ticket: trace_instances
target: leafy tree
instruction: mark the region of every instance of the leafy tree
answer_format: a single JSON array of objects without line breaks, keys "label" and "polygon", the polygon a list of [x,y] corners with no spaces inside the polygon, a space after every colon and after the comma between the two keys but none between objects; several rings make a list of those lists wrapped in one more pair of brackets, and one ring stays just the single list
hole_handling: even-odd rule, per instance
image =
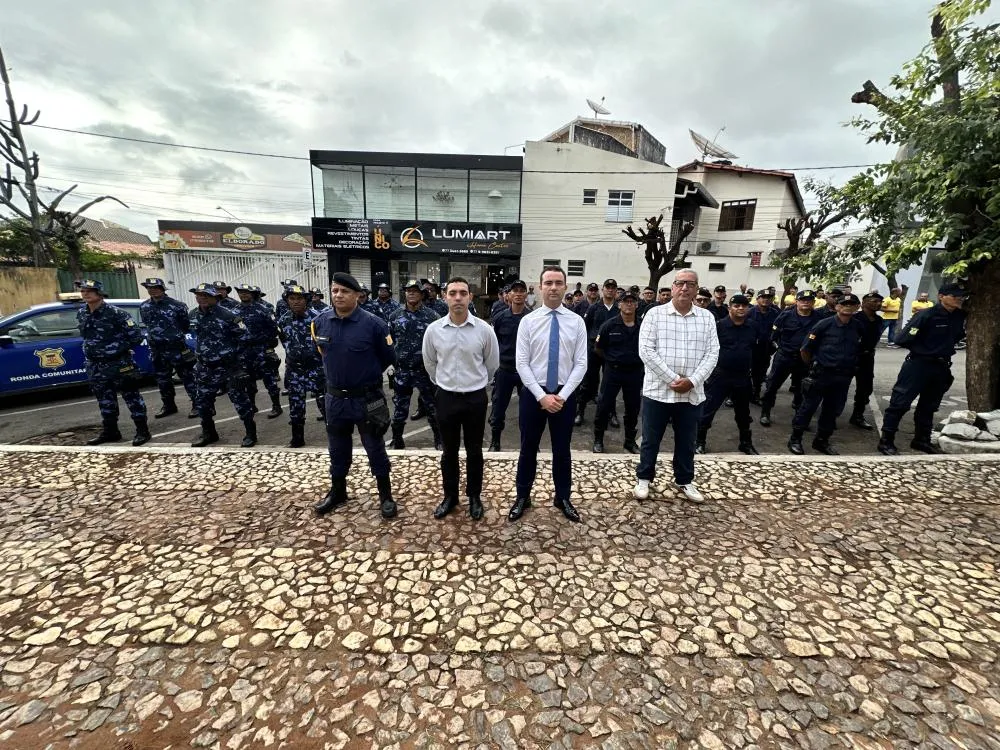
[{"label": "leafy tree", "polygon": [[668,248],[665,233],[661,225],[663,218],[662,213],[657,217],[646,218],[646,230],[640,228],[637,233],[630,224],[623,232],[637,244],[645,246],[644,252],[646,263],[650,273],[648,285],[654,289],[658,288],[660,279],[676,268],[686,268],[687,250],[682,248],[685,239],[693,232],[695,225],[689,221],[681,224],[674,240]]},{"label": "leafy tree", "polygon": [[[138,257],[112,254],[104,252],[87,242],[87,232],[79,232],[68,232],[65,238],[57,235],[50,237],[47,243],[48,250],[52,255],[52,264],[70,271],[75,277],[84,272],[111,271]],[[0,265],[32,265],[34,248],[33,248],[30,223],[22,219],[15,219],[0,224]],[[68,243],[76,243],[72,248]]]}]

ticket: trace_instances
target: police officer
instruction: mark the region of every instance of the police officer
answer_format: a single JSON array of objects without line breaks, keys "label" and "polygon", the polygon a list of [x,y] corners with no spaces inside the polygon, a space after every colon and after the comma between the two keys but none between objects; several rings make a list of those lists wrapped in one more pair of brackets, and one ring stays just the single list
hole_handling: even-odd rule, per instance
[{"label": "police officer", "polygon": [[216,396],[224,389],[245,427],[245,435],[241,443],[241,447],[251,447],[256,444],[257,436],[252,404],[248,395],[249,375],[243,364],[243,339],[246,328],[240,316],[220,303],[226,292],[211,283],[203,283],[189,290],[194,294],[198,305],[190,311],[191,328],[197,338],[196,354],[198,359],[194,372],[196,387],[196,404],[201,420],[201,434],[191,443],[192,447],[203,447],[220,440],[214,422]]},{"label": "police officer", "polygon": [[[448,305],[444,300],[440,298],[440,286],[430,280],[422,280],[425,296],[425,304],[437,313],[441,318],[449,313]],[[474,307],[470,306],[470,311],[474,314]]]},{"label": "police officer", "polygon": [[849,388],[856,371],[866,327],[854,317],[861,303],[855,294],[839,296],[836,315],[817,322],[809,332],[801,348],[802,361],[809,367],[808,376],[801,382],[802,401],[794,416],[788,447],[793,454],[803,455],[802,437],[815,412],[820,409],[816,435],[812,443],[813,448],[826,455],[838,455],[838,451],[829,443],[836,426],[836,420],[845,408]]},{"label": "police officer", "polygon": [[223,281],[215,281],[213,283],[215,287],[223,293],[222,297],[218,303],[225,308],[238,313],[240,302],[228,295],[234,289]]},{"label": "police officer", "polygon": [[499,345],[499,368],[494,376],[491,398],[491,409],[489,417],[491,428],[491,441],[488,451],[501,451],[501,436],[505,426],[505,415],[515,388],[521,396],[523,386],[516,370],[516,346],[517,332],[523,318],[530,312],[526,305],[527,287],[524,281],[519,280],[512,282],[508,296],[509,306],[493,319],[493,326]]},{"label": "police officer", "polygon": [[499,313],[508,308],[508,294],[510,290],[510,285],[505,285],[501,290],[500,294],[496,302],[493,303],[490,310],[490,319],[492,322]]},{"label": "police officer", "polygon": [[874,388],[875,353],[882,332],[883,324],[882,318],[877,313],[881,306],[883,298],[876,290],[862,297],[861,308],[854,316],[864,328],[861,350],[858,359],[858,366],[855,378],[855,391],[853,412],[849,420],[849,424],[865,430],[873,430],[875,426],[866,420],[865,411]]},{"label": "police officer", "polygon": [[123,439],[118,427],[119,406],[117,397],[120,393],[129,410],[136,428],[132,444],[137,447],[151,440],[144,401],[139,391],[139,372],[133,357],[133,349],[143,342],[143,334],[129,313],[106,303],[102,282],[84,279],[75,283],[85,304],[77,310],[77,322],[82,338],[88,380],[92,391],[97,399],[102,419],[102,428],[98,435],[87,441],[90,446]]},{"label": "police officer", "polygon": [[[588,336],[588,369],[580,388],[577,415],[574,424],[579,427],[584,423],[586,406],[591,400],[595,400],[599,393],[601,373],[603,362],[601,357],[596,351],[595,343],[601,327],[606,322],[619,314],[617,299],[618,286],[615,279],[611,278],[604,281],[600,300],[589,307],[584,317]],[[611,423],[614,428],[618,427],[617,418]]]},{"label": "police officer", "polygon": [[778,390],[790,376],[794,393],[792,408],[798,410],[802,398],[800,383],[807,369],[800,353],[801,347],[808,333],[818,320],[813,310],[815,295],[812,290],[806,289],[797,293],[794,307],[781,311],[772,328],[772,340],[777,346],[777,351],[774,355],[761,401],[761,426],[767,427],[771,425],[771,410],[775,403]]},{"label": "police officer", "polygon": [[324,301],[324,297],[323,290],[317,287],[310,290],[311,298],[310,308],[318,313],[321,312],[329,307]]},{"label": "police officer", "polygon": [[886,455],[898,455],[894,440],[900,421],[915,399],[919,398],[914,414],[915,435],[910,448],[927,453],[941,452],[930,441],[934,414],[954,380],[950,371],[951,361],[957,346],[965,337],[966,312],[962,308],[969,293],[958,283],[946,283],[939,289],[937,305],[919,312],[896,334],[895,344],[909,350],[892,391],[889,405],[885,411],[878,451]]},{"label": "police officer", "polygon": [[757,336],[752,353],[751,370],[751,378],[752,388],[751,403],[760,405],[761,391],[771,359],[776,347],[771,338],[774,324],[780,312],[777,306],[773,304],[774,296],[774,289],[764,289],[757,292],[756,303],[747,316],[747,321],[755,325]]},{"label": "police officer", "polygon": [[243,322],[245,329],[243,336],[243,351],[244,365],[250,376],[249,396],[255,412],[256,382],[261,379],[271,399],[272,409],[267,415],[270,420],[284,413],[280,401],[281,390],[278,383],[278,374],[280,366],[280,359],[275,350],[278,344],[278,331],[276,322],[268,310],[254,299],[260,288],[253,285],[238,285],[236,288],[241,302],[238,313]]},{"label": "police officer", "polygon": [[392,313],[388,321],[389,332],[394,342],[396,365],[391,382],[393,387],[392,448],[397,449],[405,448],[403,433],[414,387],[419,389],[419,399],[433,433],[435,446],[440,450],[440,432],[437,425],[434,398],[435,390],[424,367],[422,352],[423,337],[428,325],[440,317],[423,303],[423,293],[418,282],[414,280],[405,285],[406,306]]},{"label": "police officer", "polygon": [[322,357],[327,386],[327,427],[331,472],[331,489],[314,510],[321,516],[348,501],[346,480],[352,461],[351,438],[356,425],[377,484],[382,518],[388,519],[396,515],[398,509],[391,492],[390,465],[383,438],[390,421],[382,385],[382,374],[396,359],[387,323],[359,309],[357,304],[361,286],[353,276],[339,272],[334,274],[331,286],[331,308],[318,314],[312,324],[312,335]]},{"label": "police officer", "polygon": [[292,437],[288,447],[296,448],[305,445],[304,430],[307,392],[311,392],[320,407],[321,417],[325,422],[325,382],[321,358],[312,339],[311,328],[312,322],[319,313],[308,305],[306,291],[302,286],[294,285],[287,288],[287,302],[290,310],[278,322],[278,333],[286,354],[285,384],[289,397],[289,412]]},{"label": "police officer", "polygon": [[377,298],[374,303],[378,309],[378,314],[382,317],[384,321],[388,322],[392,315],[402,307],[393,297],[390,286],[386,283],[380,283],[377,288]]},{"label": "police officer", "polygon": [[712,295],[712,300],[709,304],[707,309],[714,315],[718,322],[727,318],[729,314],[728,306],[725,301],[727,297],[728,289],[723,285],[719,285],[714,288]]},{"label": "police officer", "polygon": [[592,282],[587,285],[586,293],[584,297],[574,304],[573,309],[578,315],[585,318],[586,314],[590,307],[598,303],[600,299],[600,287],[595,283]]},{"label": "police officer", "polygon": [[359,307],[363,310],[376,316],[381,318],[381,314],[378,306],[370,296],[370,291],[365,284],[360,284],[361,290],[359,297]]},{"label": "police officer", "polygon": [[824,302],[819,306],[814,308],[816,314],[820,320],[837,315],[837,305],[845,294],[839,289],[835,288],[823,295],[817,291],[817,301]]},{"label": "police officer", "polygon": [[720,346],[719,358],[715,369],[705,384],[706,401],[698,428],[695,453],[705,453],[707,434],[711,428],[716,412],[727,399],[731,399],[739,435],[738,450],[747,455],[759,455],[752,442],[751,419],[749,407],[752,394],[751,370],[753,354],[760,336],[757,329],[757,324],[749,319],[750,301],[746,295],[734,294],[727,306],[729,316],[717,322],[717,333]]},{"label": "police officer", "polygon": [[277,320],[276,313],[276,309],[274,305],[264,299],[266,293],[258,286],[253,286],[253,300],[266,309],[270,317]]},{"label": "police officer", "polygon": [[[148,278],[140,284],[148,291],[149,298],[140,304],[139,313],[144,326],[152,363],[162,403],[161,408],[153,417],[157,419],[177,413],[173,376],[176,371],[184,387],[193,405],[195,397],[195,388],[193,372],[196,356],[186,345],[185,336],[189,329],[188,307],[183,303],[168,296],[165,291],[165,282],[160,278]],[[199,416],[193,406],[188,417],[193,418]]]},{"label": "police officer", "polygon": [[638,352],[638,338],[640,327],[637,317],[638,295],[628,290],[619,302],[619,314],[604,322],[598,332],[595,347],[604,364],[603,382],[595,418],[593,452],[604,453],[603,437],[616,402],[619,390],[621,390],[624,404],[624,450],[633,454],[639,454],[639,447],[636,441],[637,427],[644,373],[644,368]]}]

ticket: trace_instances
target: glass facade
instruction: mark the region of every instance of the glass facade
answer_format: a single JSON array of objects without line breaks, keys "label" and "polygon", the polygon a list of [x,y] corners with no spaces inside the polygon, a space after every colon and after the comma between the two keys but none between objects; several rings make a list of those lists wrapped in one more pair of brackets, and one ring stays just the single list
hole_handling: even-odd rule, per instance
[{"label": "glass facade", "polygon": [[521,177],[520,172],[500,171],[470,170],[470,183],[469,221],[508,223],[520,222],[520,199]]},{"label": "glass facade", "polygon": [[321,179],[314,181],[314,189],[324,208],[323,216],[334,216],[346,218],[364,218],[363,177],[361,166],[341,165],[318,170]]},{"label": "glass facade", "polygon": [[469,175],[468,170],[417,168],[418,199],[417,218],[421,220],[452,221],[467,222]]},{"label": "glass facade", "polygon": [[[415,170],[411,167],[364,166],[366,217],[371,218],[402,219],[416,219],[416,185]],[[333,217],[338,214],[326,214]]]}]

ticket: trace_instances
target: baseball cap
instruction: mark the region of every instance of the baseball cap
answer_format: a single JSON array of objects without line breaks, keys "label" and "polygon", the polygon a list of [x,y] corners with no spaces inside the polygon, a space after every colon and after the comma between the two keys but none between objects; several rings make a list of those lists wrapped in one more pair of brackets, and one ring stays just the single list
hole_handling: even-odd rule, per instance
[{"label": "baseball cap", "polygon": [[885,298],[876,290],[873,290],[863,296],[863,299],[877,299],[881,300]]},{"label": "baseball cap", "polygon": [[969,291],[957,283],[952,282],[944,284],[939,288],[938,293],[941,295],[959,297],[965,297],[969,296]]},{"label": "baseball cap", "polygon": [[303,287],[297,284],[288,285],[285,289],[286,293],[289,295],[295,294],[305,296],[308,294],[307,290]]},{"label": "baseball cap", "polygon": [[727,292],[727,287],[723,285],[718,285],[714,288],[713,292]]},{"label": "baseball cap", "polygon": [[733,305],[737,304],[748,305],[750,304],[750,300],[746,295],[737,293],[730,298],[729,304]]},{"label": "baseball cap", "polygon": [[159,287],[165,290],[166,285],[163,279],[155,277],[151,277],[145,279],[140,285],[146,288]]},{"label": "baseball cap", "polygon": [[599,290],[599,285],[596,283],[592,282],[587,285],[587,290],[590,291],[595,291]]},{"label": "baseball cap", "polygon": [[391,290],[391,288],[387,283],[383,282],[384,283],[380,283],[377,287],[377,289],[384,289],[392,291]]},{"label": "baseball cap", "polygon": [[[422,292],[422,287],[418,280],[411,280],[404,285],[404,290],[414,289]],[[380,288],[384,287],[388,289],[388,286],[383,284],[384,285],[380,285]]]},{"label": "baseball cap", "polygon": [[214,283],[204,282],[189,290],[193,294],[206,294],[212,296],[221,296],[223,293]]},{"label": "baseball cap", "polygon": [[843,295],[839,300],[838,298],[837,304],[846,305],[860,305],[861,301],[854,293]]},{"label": "baseball cap", "polygon": [[811,301],[815,301],[815,293],[810,289],[805,289],[798,292],[796,296],[796,300]]},{"label": "baseball cap", "polygon": [[80,290],[92,290],[103,294],[103,283],[99,281],[86,279],[86,280],[77,280],[74,285]]},{"label": "baseball cap", "polygon": [[773,299],[775,295],[774,291],[770,289],[763,289],[758,291],[756,295],[757,299],[764,298],[769,298]]},{"label": "baseball cap", "polygon": [[618,285],[615,279],[609,278],[604,281],[603,286],[606,287],[613,287],[617,288]]},{"label": "baseball cap", "polygon": [[517,288],[527,292],[527,287],[526,283],[522,280],[518,279],[510,283],[510,290],[513,291]]},{"label": "baseball cap", "polygon": [[620,302],[629,301],[634,302],[638,302],[638,296],[634,292],[630,291],[626,291],[626,292],[621,298]]}]

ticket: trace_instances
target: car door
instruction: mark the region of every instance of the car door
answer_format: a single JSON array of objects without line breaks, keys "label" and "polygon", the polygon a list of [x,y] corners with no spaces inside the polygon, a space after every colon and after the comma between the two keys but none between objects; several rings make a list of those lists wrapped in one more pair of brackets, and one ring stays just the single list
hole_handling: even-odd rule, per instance
[{"label": "car door", "polygon": [[0,336],[9,336],[12,342],[0,348],[0,393],[10,393],[86,382],[82,344],[76,319],[77,305],[67,305],[63,307],[28,312],[5,324],[0,331]]}]

